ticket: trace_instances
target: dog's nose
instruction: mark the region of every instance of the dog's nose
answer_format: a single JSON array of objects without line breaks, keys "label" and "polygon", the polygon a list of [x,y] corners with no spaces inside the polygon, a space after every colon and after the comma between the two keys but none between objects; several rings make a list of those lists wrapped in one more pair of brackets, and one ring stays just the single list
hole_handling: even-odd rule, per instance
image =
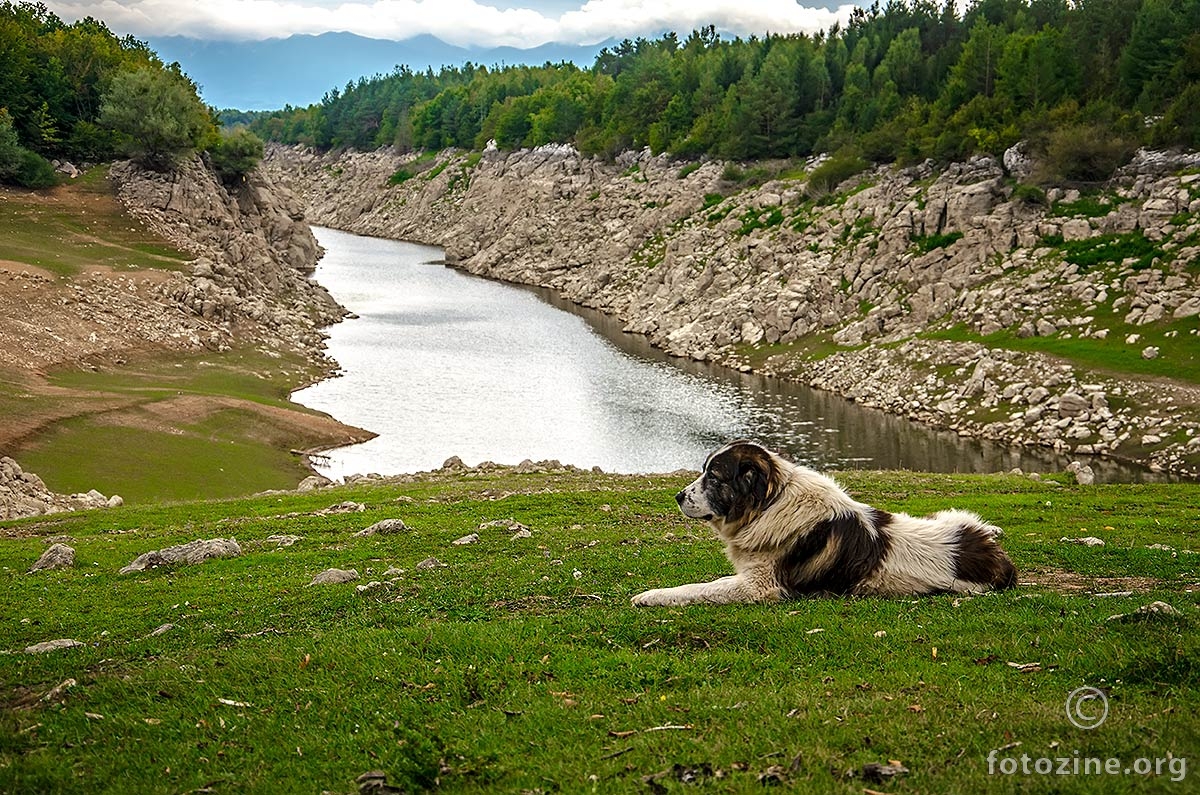
[{"label": "dog's nose", "polygon": [[685,498],[685,492],[680,490],[675,496],[677,503],[682,506]]}]

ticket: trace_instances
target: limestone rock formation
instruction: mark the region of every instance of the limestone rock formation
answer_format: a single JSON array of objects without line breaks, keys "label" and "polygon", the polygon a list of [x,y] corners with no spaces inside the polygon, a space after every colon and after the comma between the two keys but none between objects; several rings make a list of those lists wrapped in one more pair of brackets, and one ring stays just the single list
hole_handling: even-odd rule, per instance
[{"label": "limestone rock formation", "polygon": [[118,195],[130,212],[182,249],[196,255],[188,276],[166,284],[163,291],[174,301],[204,319],[225,324],[252,323],[262,327],[261,333],[278,337],[298,348],[319,349],[323,341],[318,329],[339,319],[345,314],[324,288],[309,279],[322,252],[304,218],[303,209],[295,195],[259,170],[251,171],[244,183],[228,189],[197,157],[168,173],[152,172],[127,161],[114,166],[109,173],[118,186]]}]

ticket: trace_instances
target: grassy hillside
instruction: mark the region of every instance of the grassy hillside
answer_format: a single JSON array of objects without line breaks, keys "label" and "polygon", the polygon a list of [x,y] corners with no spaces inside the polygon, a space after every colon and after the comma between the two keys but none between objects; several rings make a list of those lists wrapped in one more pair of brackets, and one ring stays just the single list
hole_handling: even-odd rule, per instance
[{"label": "grassy hillside", "polygon": [[37,266],[62,277],[70,277],[90,268],[142,269],[181,270],[192,257],[154,234],[141,222],[128,215],[116,198],[107,178],[108,167],[100,166],[89,170],[74,182],[54,190],[36,192],[12,189],[4,194],[5,201],[0,204],[0,259]]},{"label": "grassy hillside", "polygon": [[[954,504],[1001,524],[1023,585],[1012,592],[973,598],[809,600],[778,605],[634,610],[627,600],[640,590],[725,574],[728,564],[704,527],[679,515],[671,496],[687,478],[517,473],[503,470],[255,499],[119,509],[0,524],[0,650],[0,754],[0,792],[354,792],[359,774],[378,770],[406,791],[607,792],[759,791],[768,782],[802,791],[977,792],[993,787],[1071,792],[1183,792],[1181,758],[1195,764],[1200,746],[1200,643],[1197,639],[1196,487],[1190,483],[1088,487],[1008,476],[971,477],[855,472],[841,477],[857,497],[891,510],[925,513]],[[117,571],[143,552],[200,538],[236,537],[244,554],[188,567],[120,576]],[[1128,775],[1001,775],[1000,762],[1022,756],[1118,759]],[[1073,727],[1064,710],[1068,694],[1085,684],[1105,690],[1111,711],[1101,727],[1088,731]],[[74,570],[25,574],[51,540],[67,537],[78,553]],[[1108,621],[1158,599],[1182,614],[1141,621]],[[314,576],[329,567],[358,569],[357,583],[308,586]],[[399,517],[410,527],[405,533],[358,538],[354,533],[382,519]],[[896,761],[909,770],[889,782],[861,776],[865,766]],[[71,637],[83,646],[44,654],[23,654],[27,645]],[[512,527],[480,525],[510,518],[531,528],[532,537],[514,539]],[[1107,542],[1096,548],[1059,541],[1090,534]],[[363,504],[363,512],[327,513],[344,500]],[[450,542],[474,531],[481,540],[461,547]],[[355,585],[388,583],[359,594]],[[431,556],[446,565],[419,568]],[[285,547],[276,535],[301,537]]]},{"label": "grassy hillside", "polygon": [[312,472],[290,450],[329,445],[347,427],[288,401],[290,390],[318,376],[319,368],[297,356],[271,357],[258,350],[241,348],[221,353],[157,355],[103,370],[59,369],[49,375],[47,403],[83,400],[82,412],[59,421],[22,446],[18,460],[59,492],[73,493],[94,488],[134,501],[179,500],[236,496],[274,488],[290,488]]},{"label": "grassy hillside", "polygon": [[[371,436],[288,401],[291,391],[324,376],[328,367],[304,353],[257,338],[252,328],[239,328],[220,353],[189,341],[199,330],[207,333],[215,327],[174,309],[156,287],[194,258],[172,246],[124,210],[102,165],[70,183],[43,192],[0,188],[0,454],[15,457],[28,470],[38,473],[52,490],[68,494],[96,489],[134,501],[231,497],[268,489],[292,487],[312,472],[292,450],[330,447]],[[171,333],[153,338],[155,327]]]}]

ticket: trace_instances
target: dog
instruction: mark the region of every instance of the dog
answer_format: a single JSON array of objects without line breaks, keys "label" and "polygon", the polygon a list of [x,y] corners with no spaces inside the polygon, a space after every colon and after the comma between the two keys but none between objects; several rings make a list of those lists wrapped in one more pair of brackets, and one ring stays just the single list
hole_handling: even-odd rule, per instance
[{"label": "dog", "polygon": [[666,606],[771,602],[813,595],[871,595],[889,597],[942,593],[974,594],[1016,586],[1016,569],[995,540],[1003,531],[970,512],[950,509],[925,518],[889,513],[853,500],[832,478],[786,460],[754,442],[739,440],[726,445],[709,455],[700,476],[675,496],[684,515],[708,522],[725,545],[726,554],[737,573],[713,581],[645,591],[632,598],[634,606]]}]

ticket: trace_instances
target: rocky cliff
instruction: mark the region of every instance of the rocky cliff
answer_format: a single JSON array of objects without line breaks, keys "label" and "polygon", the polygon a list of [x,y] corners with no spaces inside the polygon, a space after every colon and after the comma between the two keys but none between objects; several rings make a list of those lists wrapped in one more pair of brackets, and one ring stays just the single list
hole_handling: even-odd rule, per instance
[{"label": "rocky cliff", "polygon": [[[305,199],[309,221],[349,231],[441,245],[451,263],[476,274],[554,289],[573,301],[618,316],[635,332],[675,355],[780,374],[885,410],[968,435],[1141,461],[1154,468],[1196,474],[1200,466],[1200,395],[1196,388],[1200,286],[1200,156],[1143,153],[1111,184],[1086,193],[1058,188],[1045,193],[1019,184],[1002,164],[986,156],[948,167],[876,168],[824,193],[808,186],[808,169],[750,184],[723,163],[684,164],[645,153],[626,153],[613,164],[582,157],[569,147],[548,147],[526,152],[442,153],[432,162],[386,152],[321,154],[297,148],[274,148],[264,166]],[[1173,367],[1193,377],[1172,380]]]},{"label": "rocky cliff", "polygon": [[182,249],[196,255],[188,274],[168,282],[162,290],[174,304],[201,318],[222,325],[231,332],[235,328],[316,354],[324,340],[319,330],[345,315],[325,289],[309,278],[322,252],[305,220],[302,207],[296,196],[257,169],[235,187],[226,186],[196,157],[173,172],[159,173],[126,162],[114,166],[109,173],[127,210]]}]

